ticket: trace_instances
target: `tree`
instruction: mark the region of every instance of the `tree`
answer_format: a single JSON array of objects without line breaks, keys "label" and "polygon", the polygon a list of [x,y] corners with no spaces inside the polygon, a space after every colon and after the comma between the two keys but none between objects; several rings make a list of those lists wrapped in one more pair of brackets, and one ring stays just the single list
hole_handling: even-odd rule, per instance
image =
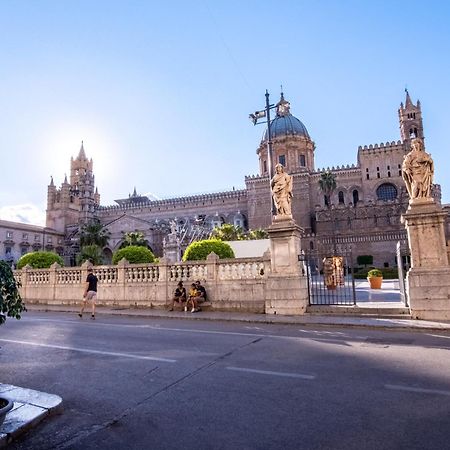
[{"label": "tree", "polygon": [[6,321],[6,317],[12,317],[18,319],[20,319],[22,312],[26,311],[26,309],[21,298],[19,291],[20,283],[15,280],[13,272],[7,263],[3,261],[0,261],[0,325]]},{"label": "tree", "polygon": [[267,239],[269,236],[267,231],[261,228],[258,229],[253,230],[249,230],[247,234],[247,239],[252,240]]},{"label": "tree", "polygon": [[37,251],[35,252],[31,252],[24,255],[18,260],[17,264],[17,268],[20,269],[27,265],[37,269],[40,268],[49,268],[52,264],[56,262],[63,267],[64,263],[62,258],[57,254],[53,252],[45,251]]},{"label": "tree", "polygon": [[213,252],[219,256],[219,258],[234,258],[235,256],[233,251],[230,245],[220,240],[216,239],[209,239],[191,243],[186,249],[183,256],[183,261],[202,260],[206,260],[207,256],[212,252]]},{"label": "tree", "polygon": [[331,171],[327,170],[321,174],[319,181],[319,186],[325,197],[325,201],[328,208],[332,207],[331,206],[331,196],[336,188],[337,186],[336,180],[336,176]]},{"label": "tree", "polygon": [[101,224],[99,220],[92,220],[92,221],[82,226],[80,233],[80,247],[91,245],[96,245],[102,249],[107,245],[110,237],[110,232]]},{"label": "tree", "polygon": [[225,223],[219,227],[215,227],[210,238],[222,241],[231,241],[242,240],[246,238],[244,231],[241,227],[230,224]]},{"label": "tree", "polygon": [[86,245],[82,247],[80,253],[76,256],[77,265],[81,265],[84,261],[88,260],[94,265],[99,265],[103,264],[103,256],[102,249],[98,245],[92,244],[94,245]]},{"label": "tree", "polygon": [[120,248],[124,248],[128,246],[139,246],[148,247],[148,242],[145,238],[144,234],[142,232],[136,231],[134,232],[128,232],[124,234],[123,242],[120,247]]},{"label": "tree", "polygon": [[113,256],[112,263],[117,265],[119,261],[124,258],[130,263],[136,264],[143,263],[151,263],[155,261],[155,257],[153,253],[147,248],[142,246],[128,246],[123,248],[116,251]]}]

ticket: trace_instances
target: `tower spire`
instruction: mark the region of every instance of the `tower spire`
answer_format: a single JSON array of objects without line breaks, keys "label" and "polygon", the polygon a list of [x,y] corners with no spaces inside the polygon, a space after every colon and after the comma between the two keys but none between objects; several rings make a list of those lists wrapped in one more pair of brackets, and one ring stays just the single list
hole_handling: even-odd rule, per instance
[{"label": "tower spire", "polygon": [[410,97],[409,92],[407,88],[405,88],[406,98],[405,103],[405,107],[408,107],[413,105],[412,101]]},{"label": "tower spire", "polygon": [[86,157],[84,149],[84,142],[82,139],[81,143],[81,147],[79,152],[78,157],[79,160],[83,160],[87,158]]}]

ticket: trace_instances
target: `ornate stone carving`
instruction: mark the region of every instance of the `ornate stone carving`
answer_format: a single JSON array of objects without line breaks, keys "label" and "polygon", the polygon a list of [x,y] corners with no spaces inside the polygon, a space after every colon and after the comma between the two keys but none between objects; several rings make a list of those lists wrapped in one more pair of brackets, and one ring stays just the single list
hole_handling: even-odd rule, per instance
[{"label": "ornate stone carving", "polygon": [[292,177],[286,173],[284,171],[283,165],[277,164],[275,167],[276,172],[271,181],[272,194],[274,202],[277,212],[277,216],[283,216],[288,218],[292,217],[291,207],[292,199]]},{"label": "ornate stone carving", "polygon": [[433,179],[434,169],[433,161],[430,155],[424,151],[423,142],[419,137],[412,140],[411,145],[412,149],[404,158],[402,166],[402,176],[405,182],[408,193],[411,200],[422,198],[431,198],[431,187]]}]

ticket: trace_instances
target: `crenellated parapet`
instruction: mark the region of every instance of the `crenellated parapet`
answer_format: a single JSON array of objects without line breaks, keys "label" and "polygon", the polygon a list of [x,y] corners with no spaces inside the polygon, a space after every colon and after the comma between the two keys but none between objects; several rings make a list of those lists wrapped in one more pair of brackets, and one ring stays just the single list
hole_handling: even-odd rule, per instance
[{"label": "crenellated parapet", "polygon": [[180,207],[198,206],[204,203],[209,203],[222,202],[228,200],[241,200],[246,198],[248,192],[244,189],[239,190],[225,191],[224,192],[203,194],[158,200],[150,200],[143,202],[132,202],[120,205],[98,206],[97,211],[103,215],[109,211],[114,212],[126,210],[139,210],[144,208],[149,211],[153,209],[172,209],[182,206]]}]

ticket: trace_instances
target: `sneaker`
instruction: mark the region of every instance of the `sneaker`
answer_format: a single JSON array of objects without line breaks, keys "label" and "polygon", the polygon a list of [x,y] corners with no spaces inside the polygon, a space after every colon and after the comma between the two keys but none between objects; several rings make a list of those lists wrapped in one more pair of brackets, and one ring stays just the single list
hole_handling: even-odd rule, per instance
[{"label": "sneaker", "polygon": [[187,307],[184,307],[184,311],[187,312],[188,308],[187,310]]},{"label": "sneaker", "polygon": [[94,320],[95,320],[95,315],[91,315],[91,319]]},{"label": "sneaker", "polygon": [[195,313],[196,311],[196,309],[194,308],[192,308],[191,313]]},{"label": "sneaker", "polygon": [[82,318],[82,314],[80,313],[78,313],[78,315],[81,319]]},{"label": "sneaker", "polygon": [[170,312],[175,311],[172,309],[174,308],[171,308],[167,310]]}]

